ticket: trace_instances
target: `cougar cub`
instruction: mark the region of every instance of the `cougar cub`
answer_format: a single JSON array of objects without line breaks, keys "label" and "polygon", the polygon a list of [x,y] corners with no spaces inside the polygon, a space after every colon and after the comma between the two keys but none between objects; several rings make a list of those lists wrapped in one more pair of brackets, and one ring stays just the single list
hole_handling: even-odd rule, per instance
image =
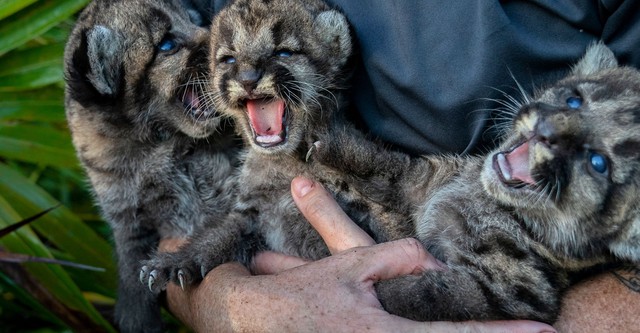
[{"label": "cougar cub", "polygon": [[295,1],[283,0],[264,1],[256,0],[238,0],[219,13],[212,25],[211,52],[211,93],[220,112],[232,117],[247,146],[238,180],[238,198],[230,215],[193,239],[177,253],[160,255],[147,262],[142,272],[143,282],[157,293],[171,280],[182,285],[200,280],[212,267],[231,260],[248,261],[254,251],[266,248],[312,259],[328,256],[329,252],[317,232],[309,225],[295,206],[290,193],[290,182],[295,176],[304,175],[322,181],[351,217],[379,241],[394,239],[409,232],[409,226],[377,224],[377,216],[394,216],[395,210],[353,195],[343,180],[343,175],[316,163],[306,163],[307,148],[324,132],[329,132],[342,123],[337,113],[342,103],[342,95],[349,77],[349,62],[352,51],[352,43],[349,26],[344,16],[318,0]]},{"label": "cougar cub", "polygon": [[207,30],[192,23],[189,14],[178,1],[127,0],[117,1],[97,0],[90,4],[81,15],[68,41],[65,54],[66,96],[67,117],[78,156],[90,179],[96,201],[113,232],[119,269],[119,285],[116,313],[117,324],[123,332],[161,332],[159,305],[156,297],[147,292],[139,282],[140,261],[156,250],[160,238],[187,236],[213,216],[227,214],[228,202],[226,185],[237,159],[233,132],[205,102],[202,88],[207,72]]},{"label": "cougar cub", "polygon": [[383,306],[391,313],[418,320],[478,320],[524,318],[553,323],[558,315],[562,295],[577,273],[599,265],[621,261],[640,262],[640,180],[640,71],[627,67],[619,67],[611,51],[602,44],[594,44],[566,78],[511,107],[513,120],[498,149],[479,157],[430,157],[414,158],[392,152],[348,134],[323,138],[313,158],[351,176],[349,183],[364,196],[389,205],[400,206],[408,213],[407,220],[415,221],[413,236],[421,240],[427,250],[449,267],[443,271],[427,271],[417,276],[408,276],[378,283],[376,289]]}]

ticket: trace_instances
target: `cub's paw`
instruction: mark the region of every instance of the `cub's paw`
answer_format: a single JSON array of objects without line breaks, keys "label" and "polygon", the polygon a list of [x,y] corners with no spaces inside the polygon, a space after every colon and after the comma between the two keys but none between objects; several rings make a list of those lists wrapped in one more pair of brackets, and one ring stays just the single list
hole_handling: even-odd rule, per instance
[{"label": "cub's paw", "polygon": [[183,290],[187,284],[194,282],[192,271],[187,268],[186,262],[181,260],[181,256],[176,253],[158,253],[149,260],[143,261],[139,277],[141,283],[148,287],[150,291],[156,294],[166,289],[167,284],[170,282],[180,285]]},{"label": "cub's paw", "polygon": [[204,253],[193,255],[186,253],[192,253],[189,251],[182,251],[173,253],[158,253],[149,260],[142,262],[142,267],[140,273],[140,281],[148,287],[150,291],[156,294],[164,290],[170,281],[178,285],[184,290],[187,285],[191,285],[201,281],[210,270],[221,263],[214,259],[215,255],[208,255]]}]

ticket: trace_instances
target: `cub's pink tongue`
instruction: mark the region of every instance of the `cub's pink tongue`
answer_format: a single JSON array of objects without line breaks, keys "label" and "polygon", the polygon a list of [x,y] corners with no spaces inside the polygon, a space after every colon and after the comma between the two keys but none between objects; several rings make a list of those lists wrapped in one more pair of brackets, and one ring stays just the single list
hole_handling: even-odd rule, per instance
[{"label": "cub's pink tongue", "polygon": [[182,99],[182,100],[185,106],[186,106],[193,109],[198,109],[200,106],[200,100],[198,96],[193,90],[193,89],[187,88],[183,94]]},{"label": "cub's pink tongue", "polygon": [[252,126],[258,137],[268,137],[278,135],[282,132],[282,124],[285,106],[283,100],[277,99],[268,100],[262,99],[255,100],[251,100],[247,101],[247,109],[249,118]]},{"label": "cub's pink tongue", "polygon": [[529,159],[529,142],[525,142],[512,151],[504,154],[504,158],[500,162],[503,175],[507,181],[519,181],[533,185],[535,182],[530,174]]}]

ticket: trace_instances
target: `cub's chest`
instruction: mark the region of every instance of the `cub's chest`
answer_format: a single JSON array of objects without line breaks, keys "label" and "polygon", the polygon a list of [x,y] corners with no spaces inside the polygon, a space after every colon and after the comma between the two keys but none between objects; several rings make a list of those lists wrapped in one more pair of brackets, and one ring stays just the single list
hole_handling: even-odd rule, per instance
[{"label": "cub's chest", "polygon": [[265,189],[274,190],[281,190],[290,193],[290,183],[296,176],[303,176],[314,177],[313,167],[309,164],[303,161],[293,157],[272,156],[250,152],[246,157],[239,176],[239,181],[242,189],[252,190],[261,190]]}]

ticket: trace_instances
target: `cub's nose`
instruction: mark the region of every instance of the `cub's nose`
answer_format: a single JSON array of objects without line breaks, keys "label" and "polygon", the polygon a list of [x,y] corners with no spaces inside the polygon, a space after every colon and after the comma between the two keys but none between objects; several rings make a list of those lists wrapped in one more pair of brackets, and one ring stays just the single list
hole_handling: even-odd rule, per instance
[{"label": "cub's nose", "polygon": [[246,92],[250,94],[257,86],[258,81],[262,78],[262,71],[254,69],[245,70],[238,73],[237,79],[239,83],[243,86]]},{"label": "cub's nose", "polygon": [[572,147],[580,147],[584,140],[584,134],[579,125],[581,121],[580,117],[574,116],[564,112],[557,112],[554,114],[542,116],[536,126],[534,133],[539,142],[543,143],[553,150],[561,149],[566,150],[572,150]]}]

